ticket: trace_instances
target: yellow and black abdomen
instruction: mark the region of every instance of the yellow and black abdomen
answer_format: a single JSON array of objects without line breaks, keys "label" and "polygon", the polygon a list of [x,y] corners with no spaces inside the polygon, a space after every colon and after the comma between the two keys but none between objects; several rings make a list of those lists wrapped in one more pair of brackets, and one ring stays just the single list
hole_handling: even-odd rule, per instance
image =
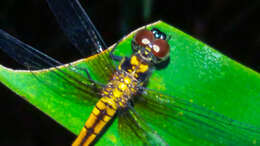
[{"label": "yellow and black abdomen", "polygon": [[76,140],[74,141],[73,146],[87,146],[93,142],[97,136],[108,122],[112,119],[115,114],[117,109],[116,106],[111,105],[111,101],[106,97],[102,97],[98,102],[94,108],[88,119],[85,124]]}]

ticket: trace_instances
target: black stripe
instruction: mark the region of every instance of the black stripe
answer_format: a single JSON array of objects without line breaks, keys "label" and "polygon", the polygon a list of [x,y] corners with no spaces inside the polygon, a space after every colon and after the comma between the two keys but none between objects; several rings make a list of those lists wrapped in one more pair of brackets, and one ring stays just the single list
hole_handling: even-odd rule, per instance
[{"label": "black stripe", "polygon": [[95,104],[95,108],[96,108],[100,111],[102,110],[96,105]]},{"label": "black stripe", "polygon": [[[116,109],[112,108],[114,107],[109,104],[101,100],[100,101],[110,108],[116,111]],[[116,103],[117,103],[117,102],[116,101]]]},{"label": "black stripe", "polygon": [[89,130],[91,136],[91,134],[97,135],[97,133],[95,133],[93,128],[89,128],[85,126],[83,127],[87,129],[87,134]]},{"label": "black stripe", "polygon": [[[101,120],[102,121],[106,123],[106,120],[105,122],[103,118],[101,119],[100,119],[100,115],[95,115],[92,111],[92,114],[98,119],[96,120]],[[112,117],[108,115],[108,116],[112,118]],[[102,113],[102,112],[101,111],[101,113]],[[106,115],[107,115],[107,114],[106,113]]]},{"label": "black stripe", "polygon": [[[83,127],[87,129],[87,133],[82,140],[80,144],[80,146],[84,146],[83,145],[89,137],[90,135],[91,137],[91,133],[92,134],[98,135],[100,133],[95,133],[94,131],[94,127],[101,121],[102,121],[105,123],[106,123],[105,125],[105,127],[107,123],[107,122],[104,121],[103,120],[103,119],[106,114],[106,111],[104,110],[99,110],[101,111],[105,111],[105,112],[101,112],[97,117],[96,115],[97,119],[91,128],[87,128],[86,126]],[[100,130],[102,131],[102,130],[104,127]]]}]

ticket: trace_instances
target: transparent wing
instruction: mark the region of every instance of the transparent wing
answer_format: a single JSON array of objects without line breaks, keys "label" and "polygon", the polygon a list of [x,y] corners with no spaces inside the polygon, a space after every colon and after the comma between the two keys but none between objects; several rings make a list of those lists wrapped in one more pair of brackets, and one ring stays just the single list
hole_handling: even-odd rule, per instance
[{"label": "transparent wing", "polygon": [[208,145],[212,144],[223,145],[253,145],[260,142],[260,129],[251,125],[248,125],[229,118],[215,112],[206,109],[197,105],[191,103],[182,99],[169,96],[161,94],[155,91],[149,89],[145,89],[143,94],[137,97],[134,103],[134,108],[140,117],[153,129],[170,145],[183,144],[183,142],[192,145]]},{"label": "transparent wing", "polygon": [[58,22],[60,26],[72,43],[84,56],[85,57],[89,56],[89,52],[91,51],[95,53],[97,53],[101,52],[108,47],[106,45],[105,43],[98,32],[87,14],[82,7],[78,0],[46,0],[54,15],[55,15]]},{"label": "transparent wing", "polygon": [[[80,98],[84,98],[89,100],[89,101],[94,103],[98,100],[100,96],[98,91],[102,88],[102,86],[93,81],[89,79],[87,73],[78,68],[69,64],[66,68],[62,68],[56,67],[62,65],[61,63],[43,53],[24,43],[13,37],[7,33],[0,29],[0,49],[14,59],[19,63],[30,69],[40,69],[54,67],[49,73],[50,78],[54,78],[58,79],[61,83],[56,83],[51,80],[46,80],[46,78],[39,76],[35,71],[31,73],[40,81],[38,82],[44,84],[53,90],[55,90],[59,95],[68,97],[68,96]],[[73,88],[78,92],[73,93],[65,89],[69,89]],[[61,85],[67,85],[71,87],[60,88]],[[96,67],[97,71],[95,72],[99,72],[102,70]],[[103,67],[101,63],[100,62],[100,66]],[[109,74],[104,74],[105,76]],[[110,67],[113,68],[113,66]]]},{"label": "transparent wing", "polygon": [[[94,54],[99,53],[107,49],[107,47],[105,43],[89,17],[82,7],[79,1],[77,0],[46,0],[49,6],[53,13],[56,17],[58,23],[71,42],[79,51],[83,56],[84,57],[88,57],[90,54],[91,51]],[[105,74],[104,70],[105,70],[111,74],[114,72],[113,64],[110,58],[99,55],[99,57],[105,65],[100,65],[100,63],[96,63],[96,72],[99,73],[103,73]],[[107,76],[103,76],[103,78],[107,78]]]},{"label": "transparent wing", "polygon": [[33,69],[40,69],[52,67],[60,65],[63,65],[60,62],[35,49],[29,45],[24,43],[10,35],[4,31],[0,29],[0,47],[2,51],[3,51],[18,62],[19,63],[25,66],[31,65],[29,66]]},{"label": "transparent wing", "polygon": [[121,112],[119,115],[118,128],[120,136],[120,138],[124,144],[125,145],[168,145],[163,140],[152,128],[148,126],[142,118],[138,115],[133,108],[129,108],[128,110],[122,111]]}]

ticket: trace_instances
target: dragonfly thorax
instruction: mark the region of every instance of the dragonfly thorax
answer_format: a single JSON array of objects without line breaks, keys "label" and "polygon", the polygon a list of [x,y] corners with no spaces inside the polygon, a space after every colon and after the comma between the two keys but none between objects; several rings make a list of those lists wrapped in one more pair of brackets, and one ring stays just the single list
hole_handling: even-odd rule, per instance
[{"label": "dragonfly thorax", "polygon": [[147,63],[141,59],[138,55],[135,54],[130,57],[132,58],[125,58],[123,59],[118,67],[119,71],[123,71],[126,72],[134,78],[140,83],[145,81],[147,77],[148,73],[150,69],[150,64]]},{"label": "dragonfly thorax", "polygon": [[129,74],[129,73],[123,70],[118,70],[120,71],[116,71],[113,77],[113,78],[106,86],[103,90],[102,93],[102,97],[108,100],[115,109],[119,108],[123,108],[127,107],[129,100],[135,95],[138,90],[139,83],[141,83],[132,75],[134,74]]}]

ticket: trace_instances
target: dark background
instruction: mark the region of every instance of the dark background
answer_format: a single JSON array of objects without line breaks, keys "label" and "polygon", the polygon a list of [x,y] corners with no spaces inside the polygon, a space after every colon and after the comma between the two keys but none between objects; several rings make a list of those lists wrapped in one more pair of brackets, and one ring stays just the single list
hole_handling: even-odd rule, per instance
[{"label": "dark background", "polygon": [[[259,72],[260,70],[260,33],[259,24],[260,0],[204,0],[199,1],[191,0],[136,0],[128,1],[112,0],[108,1],[104,0],[81,0],[84,7],[99,31],[108,45],[113,44],[125,34],[141,26],[157,20],[162,20],[203,41],[226,55],[251,68]],[[72,46],[59,28],[45,1],[25,0],[1,0],[0,5],[0,28],[10,33],[25,42],[44,52],[62,62],[67,63],[81,58],[79,53]],[[64,128],[22,99],[1,84],[0,89],[1,98],[0,107],[1,118],[0,125],[0,145],[69,145],[74,140],[75,136]],[[2,52],[0,52],[0,63],[13,68],[22,68],[18,64]]]}]

